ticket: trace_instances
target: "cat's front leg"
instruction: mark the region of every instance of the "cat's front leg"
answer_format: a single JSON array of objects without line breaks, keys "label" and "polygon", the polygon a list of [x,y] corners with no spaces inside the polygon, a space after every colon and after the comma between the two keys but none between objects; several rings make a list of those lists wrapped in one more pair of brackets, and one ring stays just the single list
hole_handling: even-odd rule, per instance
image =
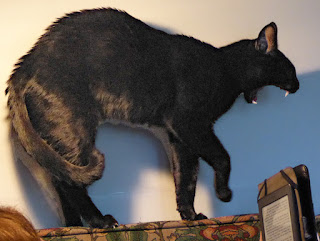
[{"label": "cat's front leg", "polygon": [[181,115],[176,115],[175,119],[171,123],[170,127],[177,139],[189,147],[195,155],[199,156],[209,164],[215,171],[215,188],[217,197],[222,201],[227,202],[231,200],[232,196],[232,192],[228,185],[231,167],[230,166],[230,159],[229,155],[219,140],[214,133],[212,127],[212,123],[205,119],[198,118],[193,118],[194,114],[179,114]]},{"label": "cat's front leg", "polygon": [[199,166],[199,157],[190,151],[190,149],[185,144],[180,142],[179,140],[172,136],[170,138],[170,144],[172,155],[171,163],[175,184],[176,194],[177,210],[179,211],[180,215],[183,220],[198,220],[207,218],[205,215],[196,213],[194,207],[194,201],[196,185]]}]

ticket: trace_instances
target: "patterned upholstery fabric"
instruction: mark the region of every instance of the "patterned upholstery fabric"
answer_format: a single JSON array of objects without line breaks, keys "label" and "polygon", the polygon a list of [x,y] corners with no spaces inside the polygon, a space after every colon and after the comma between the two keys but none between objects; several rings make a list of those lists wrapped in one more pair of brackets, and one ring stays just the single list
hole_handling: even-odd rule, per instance
[{"label": "patterned upholstery fabric", "polygon": [[[72,227],[45,229],[37,231],[44,241],[49,241],[120,241],[174,241],[197,241],[206,240],[235,241],[241,241],[245,240],[254,241],[259,241],[260,237],[260,223],[257,214],[248,215],[229,216],[197,221],[167,221],[122,225],[113,229],[93,229],[81,227]],[[316,222],[318,233],[320,230],[320,216],[316,216]]]},{"label": "patterned upholstery fabric", "polygon": [[259,221],[257,215],[243,215],[239,216],[230,216],[197,221],[168,221],[156,222],[122,225],[113,229],[93,229],[80,227],[47,229],[39,230],[39,234],[44,240],[51,241],[61,240],[70,241],[112,241],[116,240],[145,241],[154,241],[158,240],[173,241],[202,240],[220,240],[225,241],[234,240],[239,241],[246,240],[258,241],[260,237]]}]

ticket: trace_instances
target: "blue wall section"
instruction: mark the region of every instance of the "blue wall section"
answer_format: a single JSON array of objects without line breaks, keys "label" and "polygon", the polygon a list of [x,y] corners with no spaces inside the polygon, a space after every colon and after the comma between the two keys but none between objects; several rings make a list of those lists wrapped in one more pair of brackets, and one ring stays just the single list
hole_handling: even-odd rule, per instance
[{"label": "blue wall section", "polygon": [[320,178],[318,174],[320,167],[319,156],[320,158],[320,113],[319,109],[320,99],[318,92],[320,88],[320,71],[304,74],[298,76],[300,83],[300,90],[294,94],[284,98],[285,92],[275,87],[267,87],[259,93],[258,101],[258,105],[247,105],[241,96],[236,102],[231,111],[222,117],[216,126],[216,132],[231,155],[232,163],[231,186],[234,191],[234,196],[233,201],[229,204],[222,204],[220,209],[216,209],[218,216],[223,215],[258,212],[256,203],[257,191],[257,185],[265,179],[282,169],[288,166],[295,166],[301,164],[305,164],[309,169],[315,209],[316,214],[320,212],[320,192],[318,186],[320,182]]},{"label": "blue wall section", "polygon": [[[319,168],[320,144],[319,138],[320,134],[320,112],[316,110],[320,100],[317,92],[320,88],[320,71],[299,75],[301,86],[298,92],[285,98],[285,92],[275,87],[266,87],[259,92],[257,105],[247,104],[242,95],[238,98],[232,109],[223,116],[215,125],[215,131],[230,154],[232,162],[232,169],[230,181],[231,188],[234,192],[233,200],[229,203],[222,203],[215,196],[213,186],[213,170],[205,163],[201,161],[199,183],[208,189],[212,205],[212,211],[207,214],[211,216],[219,216],[259,212],[256,201],[258,190],[257,185],[265,179],[288,166],[295,166],[303,163],[307,165],[310,171],[312,189],[316,213],[320,212],[320,192],[316,185],[320,182],[318,172]],[[157,172],[169,172],[166,156],[159,142],[147,132],[120,126],[114,127],[110,125],[104,125],[99,132],[97,139],[97,147],[105,153],[107,161],[105,175],[102,179],[89,188],[90,195],[102,211],[106,213],[111,212],[122,222],[126,223],[139,221],[139,217],[131,217],[133,200],[141,193],[134,193],[137,185],[142,185],[139,181],[146,170],[151,169]],[[155,189],[162,188],[156,185],[150,190],[144,190],[152,195],[160,191]],[[164,210],[168,212],[176,212],[173,210]]]}]

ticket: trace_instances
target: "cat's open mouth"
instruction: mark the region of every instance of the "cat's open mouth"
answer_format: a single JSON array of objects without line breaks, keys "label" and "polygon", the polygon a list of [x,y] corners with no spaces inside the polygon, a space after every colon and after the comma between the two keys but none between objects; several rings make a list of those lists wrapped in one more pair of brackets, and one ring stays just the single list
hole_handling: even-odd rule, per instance
[{"label": "cat's open mouth", "polygon": [[[285,91],[285,97],[286,97],[290,94],[292,94],[296,92],[299,88],[299,82],[297,81],[295,82],[285,84],[281,84],[275,85],[277,87]],[[245,100],[249,103],[256,104],[258,103],[257,98],[257,93],[263,88],[259,88],[249,91],[245,91],[244,94]]]},{"label": "cat's open mouth", "polygon": [[[262,89],[263,88],[259,88],[257,89],[256,89],[252,91],[244,92],[244,96],[246,101],[249,103],[256,104],[258,103],[257,98],[258,100],[257,95],[258,91]],[[286,97],[291,93],[293,93],[297,90],[290,91],[292,90],[287,90],[281,87],[278,87],[281,89],[285,91],[285,97]]]}]

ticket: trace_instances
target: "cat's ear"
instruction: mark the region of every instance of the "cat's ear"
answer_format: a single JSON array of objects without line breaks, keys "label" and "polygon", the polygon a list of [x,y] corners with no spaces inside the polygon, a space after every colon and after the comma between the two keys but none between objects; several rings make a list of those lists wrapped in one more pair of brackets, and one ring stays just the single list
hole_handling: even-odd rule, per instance
[{"label": "cat's ear", "polygon": [[263,28],[259,34],[259,35],[255,42],[255,49],[263,53],[268,53],[273,50],[276,49],[277,49],[277,27],[275,23],[273,22]]}]

